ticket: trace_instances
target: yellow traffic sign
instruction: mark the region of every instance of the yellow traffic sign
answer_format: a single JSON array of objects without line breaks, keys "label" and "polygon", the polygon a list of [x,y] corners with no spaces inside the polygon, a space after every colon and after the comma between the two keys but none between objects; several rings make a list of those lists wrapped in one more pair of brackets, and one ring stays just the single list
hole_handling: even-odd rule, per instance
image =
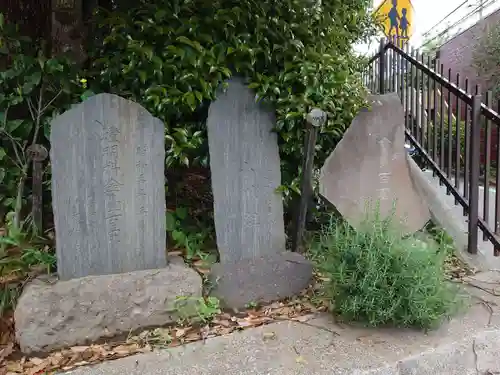
[{"label": "yellow traffic sign", "polygon": [[375,11],[375,16],[383,27],[386,36],[392,39],[396,36],[397,44],[402,48],[411,37],[414,25],[413,24],[413,17],[414,9],[410,0],[384,0],[380,6]]}]

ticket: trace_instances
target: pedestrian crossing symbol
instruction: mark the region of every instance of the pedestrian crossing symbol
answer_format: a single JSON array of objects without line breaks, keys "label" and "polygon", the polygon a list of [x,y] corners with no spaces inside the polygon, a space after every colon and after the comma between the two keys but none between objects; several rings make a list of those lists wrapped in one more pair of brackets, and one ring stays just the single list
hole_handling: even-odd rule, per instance
[{"label": "pedestrian crossing symbol", "polygon": [[396,37],[397,45],[402,48],[412,36],[413,24],[413,16],[414,10],[410,0],[384,0],[380,6],[375,11],[375,17],[382,26],[386,36],[392,39]]}]

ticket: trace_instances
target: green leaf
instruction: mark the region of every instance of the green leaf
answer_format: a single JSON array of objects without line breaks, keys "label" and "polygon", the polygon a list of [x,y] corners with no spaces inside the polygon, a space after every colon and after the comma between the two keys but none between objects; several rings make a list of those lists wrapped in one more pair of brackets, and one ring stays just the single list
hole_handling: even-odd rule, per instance
[{"label": "green leaf", "polygon": [[174,230],[171,234],[175,242],[180,245],[184,245],[186,241],[186,236],[183,232],[178,230]]},{"label": "green leaf", "polygon": [[173,231],[176,227],[176,220],[174,214],[171,212],[167,211],[166,216],[166,230],[169,232]]},{"label": "green leaf", "polygon": [[24,120],[20,119],[16,119],[18,120],[11,120],[7,122],[7,131],[10,133],[12,133],[18,129],[24,122]]},{"label": "green leaf", "polygon": [[189,92],[184,96],[187,103],[193,110],[196,108],[196,100],[195,96],[193,92]]},{"label": "green leaf", "polygon": [[35,72],[35,73],[28,77],[28,81],[34,86],[38,86],[40,83],[42,75],[41,72]]},{"label": "green leaf", "polygon": [[85,92],[80,95],[81,100],[84,101],[90,97],[95,95],[95,93],[91,90],[86,90]]},{"label": "green leaf", "polygon": [[203,48],[199,42],[190,40],[190,39],[184,36],[180,36],[176,38],[176,41],[188,45],[194,49],[200,52],[204,49]]},{"label": "green leaf", "polygon": [[[0,183],[2,183],[6,175],[6,171],[5,168],[0,168]],[[2,152],[3,150],[4,149],[0,149]],[[1,161],[1,157],[0,159]]]},{"label": "green leaf", "polygon": [[181,220],[183,220],[187,217],[188,211],[186,207],[178,207],[175,212],[176,212],[177,217]]}]

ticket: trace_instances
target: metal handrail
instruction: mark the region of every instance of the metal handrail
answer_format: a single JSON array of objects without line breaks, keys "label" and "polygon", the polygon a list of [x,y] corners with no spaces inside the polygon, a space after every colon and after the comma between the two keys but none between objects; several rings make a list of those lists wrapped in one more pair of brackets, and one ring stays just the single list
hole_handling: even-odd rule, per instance
[{"label": "metal handrail", "polygon": [[[439,74],[436,64],[432,68],[429,59],[427,65],[412,53],[410,54],[390,40],[381,40],[379,51],[368,60],[368,66],[375,67],[376,71],[365,72],[366,83],[374,90],[385,93],[387,85],[397,92],[401,91],[401,98],[403,106],[411,104],[411,114],[405,115],[405,131],[407,140],[416,149],[446,188],[448,193],[453,195],[457,204],[463,207],[464,215],[468,215],[468,251],[473,254],[478,253],[478,229],[482,232],[484,240],[488,240],[493,246],[495,255],[500,257],[500,163],[500,147],[493,151],[491,147],[493,137],[491,123],[500,128],[500,109],[492,110],[492,95],[490,90],[485,95],[486,104],[482,102],[482,97],[477,84],[473,94],[468,92],[468,79],[465,80],[465,90],[460,87],[460,79],[458,73],[456,83],[451,82],[451,69],[447,79],[443,75],[443,64]],[[493,224],[489,220],[490,199],[489,184],[492,167],[491,156],[494,151],[496,158],[496,167],[495,216]],[[466,108],[465,117],[465,142],[461,144],[460,108]],[[481,167],[485,167],[483,203],[479,203],[479,191]],[[406,75],[411,65],[411,71],[416,73],[417,89],[409,84]],[[485,141],[485,163],[481,161],[482,133]],[[430,119],[431,91],[433,98],[433,113]],[[453,114],[451,100],[453,96],[457,112]],[[495,135],[496,143],[500,145],[500,130]],[[426,85],[427,87],[427,108],[424,107]],[[437,94],[440,98],[440,113],[438,114]],[[483,214],[479,215],[479,204],[483,205]],[[460,182],[462,167],[464,171],[464,180]],[[448,100],[444,100],[443,91],[447,91]],[[483,133],[481,129],[484,119],[486,124]],[[446,114],[442,111],[446,103]],[[420,84],[424,85],[421,93]],[[414,121],[413,110],[416,116]]]},{"label": "metal handrail", "polygon": [[[416,66],[416,68],[427,74],[431,78],[458,97],[468,105],[472,105],[472,96],[455,84],[453,83],[410,55],[390,41],[385,46],[386,48],[390,48],[412,64]],[[488,120],[492,121],[495,125],[500,126],[500,114],[490,108],[483,103],[481,103],[481,114],[485,116]],[[380,57],[381,53],[379,52],[374,55],[375,59],[370,59],[370,63]]]}]

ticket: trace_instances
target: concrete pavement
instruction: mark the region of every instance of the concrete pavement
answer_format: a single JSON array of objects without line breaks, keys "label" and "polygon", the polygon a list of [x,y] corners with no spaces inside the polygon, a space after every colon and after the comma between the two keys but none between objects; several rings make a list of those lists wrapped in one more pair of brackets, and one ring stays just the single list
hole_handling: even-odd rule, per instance
[{"label": "concrete pavement", "polygon": [[438,330],[427,333],[406,329],[368,329],[337,324],[327,315],[320,315],[305,322],[284,321],[183,346],[129,357],[89,367],[82,367],[64,375],[242,375],[339,375],[343,374],[402,375],[446,375],[485,375],[500,370],[500,311],[496,303],[500,303],[500,298],[472,287],[473,294],[481,293],[467,312],[445,324]]}]

